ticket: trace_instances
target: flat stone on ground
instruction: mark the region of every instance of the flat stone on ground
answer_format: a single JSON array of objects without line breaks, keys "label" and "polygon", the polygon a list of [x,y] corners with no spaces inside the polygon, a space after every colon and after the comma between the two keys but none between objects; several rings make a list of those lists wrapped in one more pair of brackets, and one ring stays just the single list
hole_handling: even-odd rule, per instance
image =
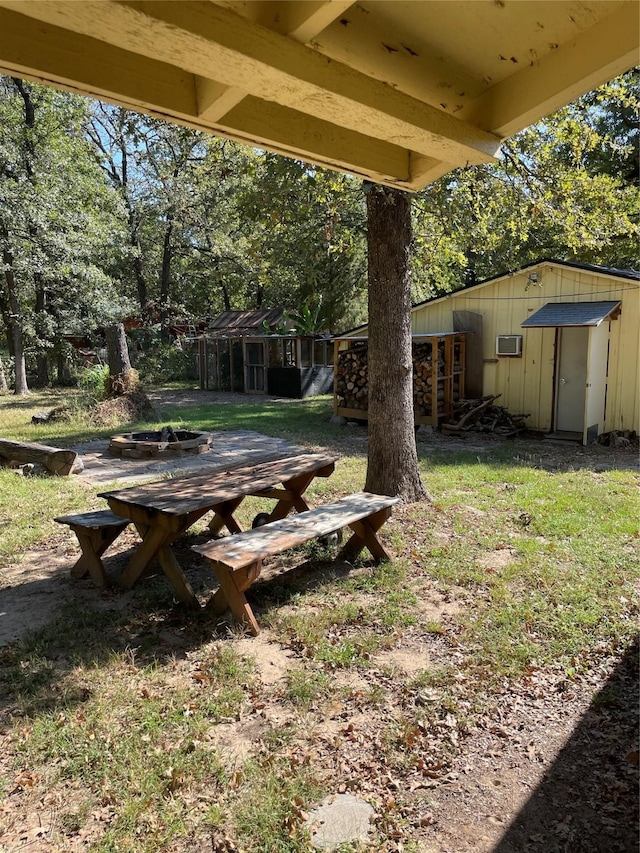
[{"label": "flat stone on ground", "polygon": [[331,851],[346,843],[366,839],[370,830],[370,821],[374,814],[374,809],[367,803],[351,794],[338,794],[329,796],[321,803],[319,807],[309,814],[306,823],[311,835],[311,843],[315,849]]}]

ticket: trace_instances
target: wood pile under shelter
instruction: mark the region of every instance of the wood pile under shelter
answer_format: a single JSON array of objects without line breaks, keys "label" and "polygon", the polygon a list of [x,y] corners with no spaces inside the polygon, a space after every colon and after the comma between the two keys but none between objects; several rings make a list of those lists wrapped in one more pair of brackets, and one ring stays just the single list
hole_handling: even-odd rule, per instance
[{"label": "wood pile under shelter", "polygon": [[[414,335],[412,342],[413,381],[414,399],[414,419],[417,424],[430,424],[436,426],[450,418],[455,402],[464,396],[465,350],[465,335],[461,333],[444,333],[436,335]],[[350,418],[366,419],[368,415],[368,340],[364,338],[344,338],[335,340],[334,365],[334,413]]]}]

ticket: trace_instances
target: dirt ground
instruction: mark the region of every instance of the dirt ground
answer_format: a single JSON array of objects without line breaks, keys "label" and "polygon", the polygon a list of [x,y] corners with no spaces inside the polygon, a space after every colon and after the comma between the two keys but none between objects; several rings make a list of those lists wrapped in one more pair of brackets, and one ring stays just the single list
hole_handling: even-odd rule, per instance
[{"label": "dirt ground", "polygon": [[[410,834],[423,853],[631,853],[638,850],[637,806],[638,734],[638,649],[635,645],[620,658],[610,658],[588,676],[575,680],[534,670],[519,685],[508,685],[470,730],[460,730],[454,719],[441,735],[451,740],[451,759],[444,771],[417,780],[412,805],[396,815],[388,798],[395,785],[391,774],[374,776],[360,790],[381,802],[385,796],[385,820],[412,827]],[[46,548],[23,555],[0,573],[0,647],[50,619],[58,606],[73,594],[92,606],[128,607],[128,592],[106,602],[104,593],[83,582],[72,581],[67,571],[78,550],[63,530]],[[254,658],[266,700],[255,714],[217,727],[218,746],[240,761],[268,725],[287,725],[281,705],[268,699],[271,689],[283,680],[292,655],[266,629],[256,638],[236,638],[237,651]],[[316,760],[329,767],[335,738],[343,739],[340,761],[361,780],[376,745],[376,713],[365,710],[358,714],[357,704],[325,709],[317,717]],[[640,469],[637,449],[544,445],[538,440],[519,439],[513,444],[524,457],[555,471],[587,466],[596,471],[623,468]],[[383,683],[389,671],[396,673],[400,683],[432,661],[445,661],[456,655],[435,636],[416,626],[404,633],[396,646],[378,654],[366,678]],[[0,853],[52,853],[46,834],[24,832],[36,819],[45,824],[51,806],[45,801],[0,804]],[[420,451],[446,452],[460,446],[482,453],[495,447],[495,438],[474,435],[453,439],[426,431],[417,434]],[[425,618],[447,622],[464,603],[425,587],[423,605]],[[135,534],[125,533],[115,551],[109,571],[124,565]],[[202,392],[177,392],[152,402],[203,403]],[[366,429],[345,427],[345,442],[366,450]],[[362,686],[357,673],[343,675],[354,698]],[[209,842],[180,850],[218,850]],[[383,851],[403,850],[400,832],[396,846],[384,846]],[[224,395],[210,394],[212,401],[225,403]],[[2,822],[14,829],[3,837]],[[420,703],[411,709],[419,722]]]}]

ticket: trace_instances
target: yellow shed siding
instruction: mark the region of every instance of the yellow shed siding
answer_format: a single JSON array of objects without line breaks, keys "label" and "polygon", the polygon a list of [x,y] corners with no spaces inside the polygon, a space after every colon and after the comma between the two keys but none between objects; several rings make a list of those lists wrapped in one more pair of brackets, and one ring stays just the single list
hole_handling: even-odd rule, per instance
[{"label": "yellow shed siding", "polygon": [[640,432],[640,373],[640,291],[636,289],[628,292],[623,300],[622,311],[619,319],[611,322],[605,427],[605,431],[616,429],[634,429]]},{"label": "yellow shed siding", "polygon": [[[620,300],[623,304],[620,318],[610,323],[610,346],[605,429],[640,429],[640,370],[639,365],[640,283],[553,264],[539,266],[415,308],[412,317],[413,333],[429,333],[453,330],[453,310],[464,310],[483,315],[483,389],[485,394],[502,393],[500,403],[514,413],[529,413],[528,424],[533,429],[548,430],[553,426],[555,344],[557,331],[553,328],[521,329],[521,322],[550,301],[609,301]],[[523,334],[523,357],[495,357],[496,335]],[[532,283],[529,277],[532,272],[538,272],[538,282]]]},{"label": "yellow shed siding", "polygon": [[[545,263],[414,308],[412,312],[412,331],[415,335],[453,331],[453,311],[471,311],[483,317],[483,394],[502,394],[499,402],[515,414],[530,414],[526,424],[533,429],[548,430],[553,428],[556,328],[521,328],[522,322],[549,302],[622,301],[621,317],[609,322],[610,334],[605,421],[604,431],[628,429],[640,430],[640,282],[572,267]],[[497,357],[495,353],[496,336],[523,334],[523,357]],[[365,326],[353,334],[367,335]],[[530,280],[532,273],[537,273],[537,283]]]}]

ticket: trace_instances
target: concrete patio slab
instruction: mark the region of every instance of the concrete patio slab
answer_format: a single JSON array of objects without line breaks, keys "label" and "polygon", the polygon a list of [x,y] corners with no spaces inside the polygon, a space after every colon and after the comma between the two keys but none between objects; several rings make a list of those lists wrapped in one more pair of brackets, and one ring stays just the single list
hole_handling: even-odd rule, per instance
[{"label": "concrete patio slab", "polygon": [[198,473],[208,470],[217,470],[244,462],[251,464],[252,460],[274,459],[293,454],[303,452],[303,448],[281,439],[275,438],[250,430],[223,431],[212,432],[211,450],[197,455],[186,453],[181,456],[130,458],[113,455],[109,451],[109,440],[92,441],[77,445],[73,448],[82,458],[84,469],[77,477],[88,482],[98,484],[114,483],[124,485],[188,473]]}]

